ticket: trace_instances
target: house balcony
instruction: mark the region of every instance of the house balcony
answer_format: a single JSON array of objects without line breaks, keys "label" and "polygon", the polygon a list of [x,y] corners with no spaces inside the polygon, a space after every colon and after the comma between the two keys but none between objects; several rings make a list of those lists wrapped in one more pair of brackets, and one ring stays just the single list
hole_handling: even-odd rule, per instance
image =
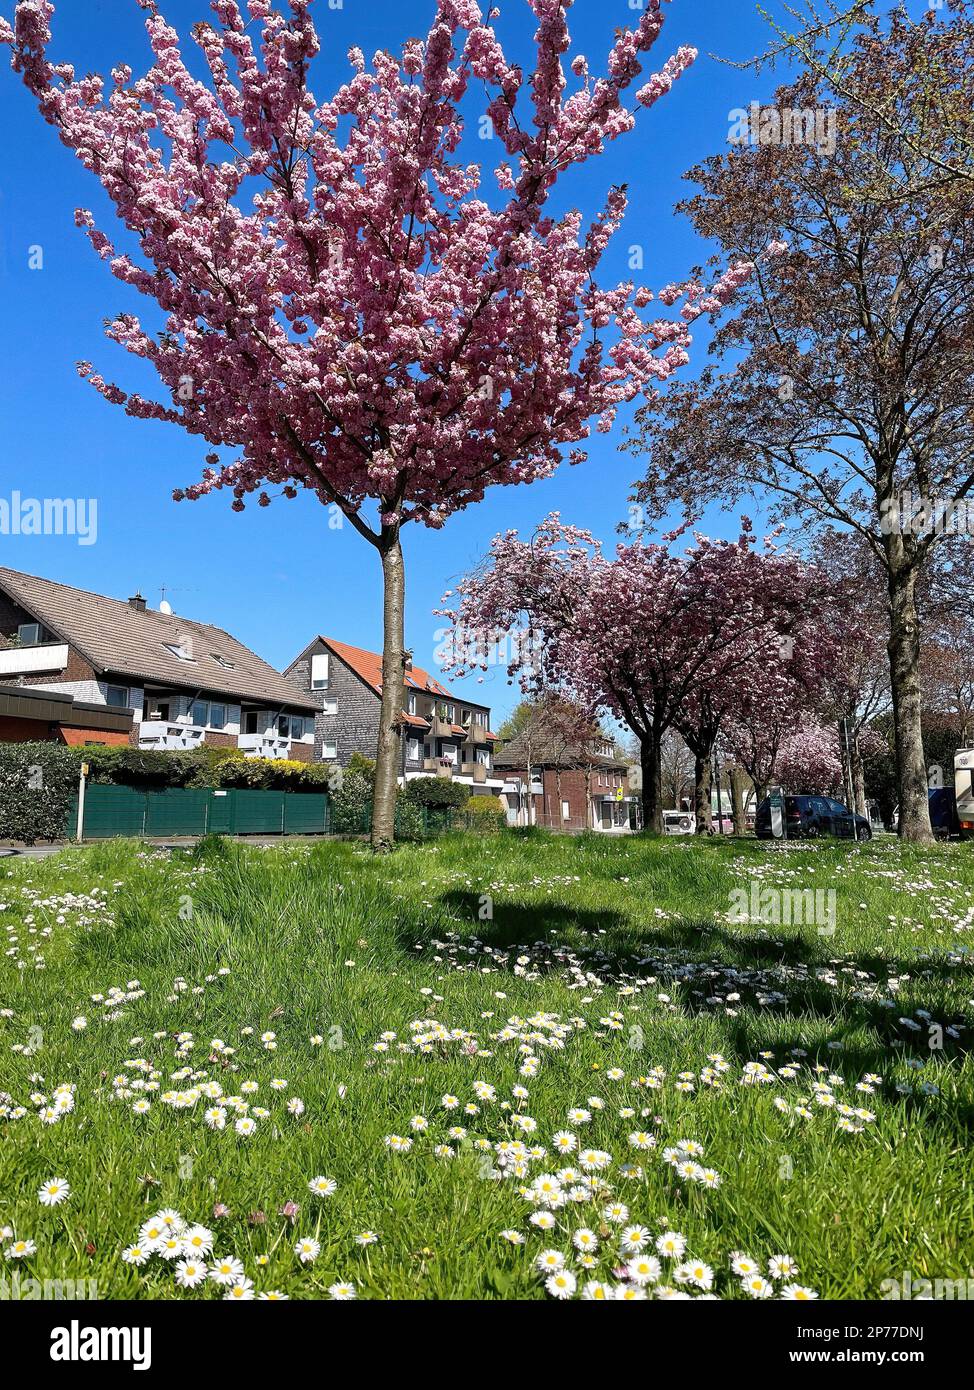
[{"label": "house balcony", "polygon": [[34,674],[63,671],[68,663],[68,644],[49,644],[36,646],[7,648],[0,651],[0,676]]},{"label": "house balcony", "polygon": [[464,745],[485,745],[489,742],[487,726],[481,723],[472,722],[466,729]]},{"label": "house balcony", "polygon": [[456,739],[460,737],[457,733],[454,725],[450,721],[440,718],[437,714],[430,715],[430,725],[429,736],[437,738]]},{"label": "house balcony", "polygon": [[451,779],[458,770],[458,764],[448,762],[444,763],[440,758],[426,758],[423,762],[423,769],[426,774],[433,775],[447,779]]},{"label": "house balcony", "polygon": [[288,759],[290,752],[290,739],[269,733],[243,733],[238,736],[237,745],[244,753],[246,758]]},{"label": "house balcony", "polygon": [[461,775],[465,777],[470,777],[476,785],[484,783],[488,780],[489,773],[489,769],[482,763],[475,761],[473,762],[463,762],[461,766]]},{"label": "house balcony", "polygon": [[139,737],[139,747],[156,750],[181,750],[198,748],[204,743],[205,729],[201,726],[180,723],[175,721],[144,720],[138,725]]}]

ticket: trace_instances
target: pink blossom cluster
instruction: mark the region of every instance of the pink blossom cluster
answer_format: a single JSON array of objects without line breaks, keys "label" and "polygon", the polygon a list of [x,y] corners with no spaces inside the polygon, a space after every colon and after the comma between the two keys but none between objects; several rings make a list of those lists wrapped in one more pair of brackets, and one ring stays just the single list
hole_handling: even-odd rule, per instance
[{"label": "pink blossom cluster", "polygon": [[[134,416],[171,421],[211,446],[202,479],[175,496],[192,498],[227,487],[238,509],[252,492],[266,505],[270,488],[291,497],[302,488],[340,506],[361,528],[360,509],[370,500],[387,526],[415,519],[434,527],[494,486],[548,477],[565,455],[578,463],[592,428],[610,429],[620,406],[652,391],[687,362],[692,320],[720,308],[752,268],[737,265],[709,292],[696,282],[662,292],[664,306],[686,300],[676,320],[645,320],[640,312],[655,298],[645,285],[596,286],[595,272],[627,205],[623,190],[613,190],[590,226],[575,212],[555,216],[546,207],[556,181],[635,125],[625,101],[662,29],[661,0],[648,0],[636,27],[617,34],[603,77],[593,77],[584,57],[565,65],[570,43],[564,0],[528,0],[537,22],[533,72],[510,63],[490,20],[472,0],[437,0],[429,33],[404,45],[401,54],[349,52],[350,76],[329,100],[318,100],[308,82],[320,43],[307,0],[291,0],[282,11],[265,0],[214,0],[213,17],[191,31],[209,78],[195,77],[178,36],[152,0],[143,0],[153,64],[141,78],[119,63],[107,81],[50,61],[52,2],[19,0],[13,24],[0,23],[0,42],[12,45],[12,62],[62,140],[100,181],[129,237],[118,247],[82,208],[76,220],[117,279],[153,301],[162,318],[151,328],[130,312],[110,320],[108,338],[154,367],[165,389],[159,402],[128,393],[83,363],[81,373],[105,398]],[[496,177],[504,200],[495,207],[481,191],[481,168],[460,158],[463,100],[472,79],[488,88],[488,115],[506,156]],[[635,96],[636,109],[655,101],[692,62],[694,50],[682,47]],[[233,449],[235,462],[220,463],[217,448]]]},{"label": "pink blossom cluster", "polygon": [[792,719],[797,687],[809,688],[830,650],[820,605],[809,600],[811,570],[795,555],[777,550],[770,540],[758,547],[747,523],[737,541],[720,541],[697,535],[682,555],[674,546],[675,533],[662,544],[620,543],[610,560],[590,532],[566,524],[553,512],[528,540],[512,530],[495,537],[487,562],[459,582],[442,612],[457,635],[455,671],[462,675],[487,665],[489,653],[515,633],[508,673],[528,694],[557,689],[592,713],[605,712],[624,722],[637,736],[658,739],[669,725],[690,725],[705,703],[720,725],[756,700],[786,696],[787,718]]}]

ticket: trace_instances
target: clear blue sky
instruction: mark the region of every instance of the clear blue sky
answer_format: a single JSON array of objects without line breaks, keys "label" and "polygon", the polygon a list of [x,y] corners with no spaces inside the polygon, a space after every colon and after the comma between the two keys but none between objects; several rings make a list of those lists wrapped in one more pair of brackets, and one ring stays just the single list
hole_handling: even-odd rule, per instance
[{"label": "clear blue sky", "polygon": [[[140,588],[154,607],[165,584],[177,613],[219,624],[280,668],[319,631],[374,650],[381,647],[380,573],[376,554],[350,529],[328,530],[325,510],[307,497],[233,514],[224,495],[175,505],[170,490],[198,479],[202,463],[200,442],[165,424],[133,420],[105,402],[75,374],[75,361],[88,358],[107,378],[154,396],[154,378],[101,336],[102,319],[126,308],[150,318],[152,306],[117,282],[72,223],[75,206],[91,206],[101,227],[114,231],[99,184],[58,141],[19,82],[6,68],[0,72],[4,151],[0,166],[0,340],[6,346],[0,384],[0,496],[95,497],[98,503],[98,543],[80,547],[72,537],[0,537],[0,564],[122,598]],[[641,117],[636,130],[565,181],[562,202],[593,213],[611,184],[629,183],[629,215],[603,266],[602,281],[628,278],[627,249],[637,242],[645,248],[645,283],[658,287],[683,275],[708,252],[672,212],[684,169],[726,145],[730,110],[768,97],[779,77],[742,72],[708,56],[743,60],[765,47],[769,32],[751,0],[673,0],[651,64],[656,68],[680,43],[694,44],[702,56],[665,99]],[[529,529],[552,508],[612,543],[638,463],[617,451],[620,429],[610,436],[595,435],[589,462],[530,487],[494,488],[483,503],[453,518],[440,533],[407,527],[407,640],[418,664],[432,666],[438,621],[431,615],[445,589],[481,556],[498,529]],[[122,60],[141,73],[149,63],[142,14],[133,0],[59,0],[50,57],[102,74]],[[348,73],[345,52],[354,43],[370,53],[427,30],[433,0],[346,0],[338,10],[319,0],[313,9],[324,43],[312,86],[322,98]],[[599,72],[616,28],[638,19],[627,0],[578,0],[571,16],[576,46]],[[498,30],[508,50],[528,58],[532,16],[523,0],[503,0]],[[469,697],[493,704],[496,726],[518,697],[502,672],[491,672],[482,684],[466,682]],[[210,12],[206,0],[167,0],[162,10],[182,35]],[[733,519],[718,514],[706,522],[712,534],[733,534]],[[500,148],[478,144],[470,156],[496,163]],[[29,270],[29,247],[43,248],[43,270]],[[696,339],[701,361],[706,333]]]}]

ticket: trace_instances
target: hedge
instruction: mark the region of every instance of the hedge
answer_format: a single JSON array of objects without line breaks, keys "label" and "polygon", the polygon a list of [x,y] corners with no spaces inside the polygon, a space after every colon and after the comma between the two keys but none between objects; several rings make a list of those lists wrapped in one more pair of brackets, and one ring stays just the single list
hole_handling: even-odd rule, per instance
[{"label": "hedge", "polygon": [[327,791],[333,788],[336,770],[329,765],[292,760],[246,758],[239,748],[204,745],[198,749],[169,751],[143,750],[136,747],[90,745],[72,750],[78,770],[82,761],[89,764],[89,779],[93,782],[132,786],[140,790],[160,790],[170,788],[229,788],[288,791]]},{"label": "hedge", "polygon": [[469,788],[465,785],[446,778],[434,777],[419,777],[407,781],[402,793],[406,800],[431,809],[460,809],[466,807],[470,794]]},{"label": "hedge", "polygon": [[254,758],[224,762],[218,769],[214,785],[223,788],[288,791],[331,791],[338,783],[338,770],[330,765],[318,763],[307,763],[297,760],[280,760]]},{"label": "hedge", "polygon": [[503,829],[507,823],[506,815],[499,797],[491,795],[471,796],[465,808],[465,819],[466,827],[477,832]]},{"label": "hedge", "polygon": [[77,789],[79,767],[72,749],[48,742],[0,744],[0,839],[10,839],[32,844],[39,839],[52,840],[63,836],[65,820],[72,795]]},{"label": "hedge", "polygon": [[205,745],[197,749],[172,751],[145,750],[132,746],[105,746],[92,744],[71,749],[78,771],[82,762],[88,763],[90,782],[133,786],[141,790],[160,790],[168,788],[203,788],[220,786],[219,776],[224,765],[243,760],[243,751],[233,747],[214,747]]}]

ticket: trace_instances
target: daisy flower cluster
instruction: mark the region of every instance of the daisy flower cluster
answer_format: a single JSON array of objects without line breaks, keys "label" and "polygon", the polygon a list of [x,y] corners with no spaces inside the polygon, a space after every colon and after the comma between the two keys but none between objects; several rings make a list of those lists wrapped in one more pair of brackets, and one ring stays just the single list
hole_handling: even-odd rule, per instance
[{"label": "daisy flower cluster", "polygon": [[[196,1069],[189,1065],[173,1070],[166,1076],[144,1056],[123,1061],[123,1070],[111,1079],[113,1099],[128,1105],[134,1115],[146,1117],[157,1105],[165,1110],[200,1115],[206,1127],[215,1131],[227,1131],[247,1140],[254,1135],[262,1123],[272,1117],[272,1110],[257,1101],[264,1086],[269,1096],[293,1120],[305,1114],[305,1104],[299,1095],[289,1094],[290,1084],[285,1078],[275,1077],[264,1083],[252,1077],[241,1080],[233,1091],[225,1090],[224,1083],[212,1077],[208,1069]],[[175,1040],[177,1057],[187,1057],[194,1046],[193,1034],[178,1033]],[[217,1038],[210,1042],[210,1057],[227,1060],[236,1051]],[[232,1064],[228,1070],[238,1071],[237,1064]]]},{"label": "daisy flower cluster", "polygon": [[[205,1292],[215,1288],[225,1301],[286,1301],[290,1296],[277,1288],[258,1291],[241,1258],[232,1253],[214,1254],[215,1235],[206,1225],[189,1223],[174,1208],[163,1208],[143,1223],[136,1240],[122,1251],[121,1258],[125,1264],[140,1269],[154,1261],[169,1268],[175,1288],[181,1290]],[[320,1243],[315,1237],[301,1237],[294,1244],[293,1251],[301,1265],[312,1265],[320,1253]],[[357,1296],[355,1285],[344,1281],[337,1281],[328,1287],[328,1296],[336,1301],[350,1301]],[[317,1177],[308,1182],[309,1190],[320,1197],[333,1194],[337,1186],[331,1178]],[[257,1256],[257,1266],[267,1265],[270,1256]]]},{"label": "daisy flower cluster", "polygon": [[8,945],[5,954],[18,971],[44,970],[47,964],[44,953],[45,944],[53,938],[57,929],[68,926],[84,931],[100,923],[110,927],[115,923],[107,901],[107,890],[95,887],[88,893],[66,893],[58,895],[43,895],[28,884],[19,888],[22,904],[0,901],[0,913],[4,914],[14,908],[20,908],[20,920],[11,913],[10,919],[4,918],[4,929]]},{"label": "daisy flower cluster", "polygon": [[[17,1104],[12,1097],[5,1092],[0,1092],[0,1119],[8,1121],[20,1121],[33,1113],[42,1124],[54,1125],[76,1109],[76,1084],[64,1082],[57,1085],[49,1094],[38,1089],[29,1094],[29,1105]],[[29,1080],[39,1085],[43,1083],[43,1077],[35,1074]]]}]

